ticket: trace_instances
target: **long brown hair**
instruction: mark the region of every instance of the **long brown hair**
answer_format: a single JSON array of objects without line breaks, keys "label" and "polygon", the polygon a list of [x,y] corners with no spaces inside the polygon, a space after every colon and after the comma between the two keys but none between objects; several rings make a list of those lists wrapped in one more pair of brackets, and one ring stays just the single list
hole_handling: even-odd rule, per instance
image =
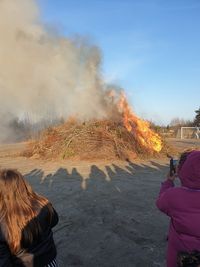
[{"label": "long brown hair", "polygon": [[45,197],[41,196],[34,192],[29,184],[17,170],[5,169],[0,171],[0,224],[1,230],[8,244],[12,254],[15,254],[19,251],[22,240],[27,243],[31,243],[33,240],[41,231],[40,226],[36,218],[38,214],[43,207],[47,206],[49,210],[49,215],[51,218],[52,210],[51,206],[48,201]]}]

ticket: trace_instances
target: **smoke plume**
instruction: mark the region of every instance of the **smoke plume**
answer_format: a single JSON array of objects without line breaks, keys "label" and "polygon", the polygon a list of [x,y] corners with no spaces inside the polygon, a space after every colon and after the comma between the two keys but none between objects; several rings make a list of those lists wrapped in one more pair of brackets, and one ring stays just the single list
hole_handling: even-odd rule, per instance
[{"label": "smoke plume", "polygon": [[39,11],[35,0],[0,0],[0,34],[1,38],[0,55],[0,141],[5,140],[7,136],[10,136],[9,127],[11,120],[17,118],[20,120],[27,119],[34,123],[48,118],[53,120],[58,117],[66,118],[75,115],[81,119],[103,118],[109,115],[110,109],[109,101],[107,95],[108,90],[101,76],[101,55],[98,47],[89,43],[81,38],[77,39],[62,37],[50,33],[40,21]]}]

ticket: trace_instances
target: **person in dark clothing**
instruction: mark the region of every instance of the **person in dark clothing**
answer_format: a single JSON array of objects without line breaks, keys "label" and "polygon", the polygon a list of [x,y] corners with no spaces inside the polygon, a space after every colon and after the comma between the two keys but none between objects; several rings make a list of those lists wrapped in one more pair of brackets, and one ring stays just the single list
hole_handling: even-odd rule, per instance
[{"label": "person in dark clothing", "polygon": [[0,170],[0,267],[55,267],[57,266],[56,257],[57,253],[53,238],[52,228],[58,223],[58,217],[57,213],[49,201],[43,196],[37,194],[23,177],[20,172],[10,169]]}]

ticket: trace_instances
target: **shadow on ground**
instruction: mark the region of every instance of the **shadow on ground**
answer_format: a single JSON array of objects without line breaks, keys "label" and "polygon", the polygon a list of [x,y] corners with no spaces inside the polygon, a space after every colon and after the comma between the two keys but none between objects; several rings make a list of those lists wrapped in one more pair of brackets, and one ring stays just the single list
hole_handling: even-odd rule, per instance
[{"label": "shadow on ground", "polygon": [[80,173],[77,168],[73,168],[70,172],[64,168],[60,168],[54,173],[44,176],[44,172],[38,168],[25,175],[36,191],[47,196],[53,204],[60,216],[60,221],[54,232],[55,239],[58,250],[58,260],[60,267],[73,266],[129,267],[138,266],[150,267],[157,266],[163,267],[165,254],[167,225],[168,221],[155,207],[155,200],[159,190],[160,183],[167,171],[168,167],[155,162],[151,160],[150,164],[136,164],[132,162],[128,162],[125,166],[121,167],[115,164],[108,165],[101,169],[95,165],[91,165],[89,174],[86,178]]}]

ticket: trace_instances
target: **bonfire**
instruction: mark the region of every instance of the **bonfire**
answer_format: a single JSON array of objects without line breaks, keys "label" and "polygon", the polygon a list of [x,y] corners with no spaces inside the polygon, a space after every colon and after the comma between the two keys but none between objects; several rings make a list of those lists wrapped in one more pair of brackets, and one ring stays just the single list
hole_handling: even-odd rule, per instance
[{"label": "bonfire", "polygon": [[76,118],[69,119],[64,123],[58,126],[50,127],[42,132],[37,140],[33,140],[29,142],[24,155],[30,157],[52,159],[57,158],[70,159],[68,158],[83,159],[132,159],[138,157],[145,157],[158,155],[163,149],[163,142],[160,136],[150,128],[150,123],[137,117],[132,111],[124,94],[121,94],[116,106],[118,115],[114,118],[110,118],[102,120],[96,120],[80,121]]}]

